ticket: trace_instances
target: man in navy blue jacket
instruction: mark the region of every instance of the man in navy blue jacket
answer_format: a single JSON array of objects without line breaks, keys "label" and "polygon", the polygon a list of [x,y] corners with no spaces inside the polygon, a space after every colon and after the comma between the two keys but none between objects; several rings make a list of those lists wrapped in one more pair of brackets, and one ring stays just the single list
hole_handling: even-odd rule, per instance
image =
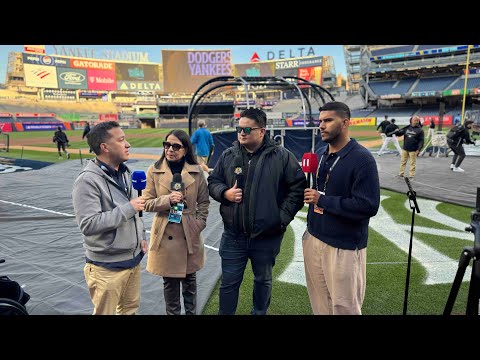
[{"label": "man in navy blue jacket", "polygon": [[303,251],[307,288],[313,313],[317,315],[360,314],[365,294],[366,276],[366,253],[369,219],[377,213],[380,201],[379,177],[375,160],[369,151],[349,137],[350,110],[346,104],[339,102],[330,102],[320,108],[320,128],[322,140],[329,145],[319,150],[320,161],[317,173],[316,189],[308,188],[304,190],[304,200],[309,206],[307,221],[307,229],[303,236]]}]

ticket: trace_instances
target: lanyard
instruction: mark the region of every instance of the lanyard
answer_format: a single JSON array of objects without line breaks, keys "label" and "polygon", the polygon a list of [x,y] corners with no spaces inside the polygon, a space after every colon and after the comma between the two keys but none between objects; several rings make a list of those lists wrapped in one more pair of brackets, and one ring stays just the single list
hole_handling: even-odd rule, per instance
[{"label": "lanyard", "polygon": [[[337,153],[337,158],[329,169],[327,173],[323,189],[323,193],[325,193],[327,184],[329,180],[331,172],[339,160],[340,158]],[[318,178],[320,166],[322,166],[322,161],[324,156],[323,154],[320,160],[317,170],[316,176],[318,180]],[[317,191],[319,191],[318,186],[318,182],[317,185]]]}]

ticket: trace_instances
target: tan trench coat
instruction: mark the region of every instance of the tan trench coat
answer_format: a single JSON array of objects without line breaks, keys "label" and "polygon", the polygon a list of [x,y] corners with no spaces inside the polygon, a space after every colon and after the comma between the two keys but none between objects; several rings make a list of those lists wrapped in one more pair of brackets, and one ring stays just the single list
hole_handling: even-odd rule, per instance
[{"label": "tan trench coat", "polygon": [[148,169],[146,188],[143,193],[145,200],[145,211],[156,212],[151,228],[150,241],[146,270],[153,274],[168,277],[184,278],[188,274],[195,272],[203,267],[205,260],[204,243],[200,233],[205,228],[208,214],[209,198],[207,183],[203,171],[199,165],[192,165],[185,162],[181,174],[185,189],[185,198],[187,206],[183,213],[181,224],[168,224],[168,216],[170,208],[169,194],[173,175],[165,159],[157,170],[152,164]]}]

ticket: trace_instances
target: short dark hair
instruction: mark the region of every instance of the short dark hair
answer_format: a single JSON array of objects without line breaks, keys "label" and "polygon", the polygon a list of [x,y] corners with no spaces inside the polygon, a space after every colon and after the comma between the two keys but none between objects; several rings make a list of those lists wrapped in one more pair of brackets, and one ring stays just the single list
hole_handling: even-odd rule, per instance
[{"label": "short dark hair", "polygon": [[[189,135],[185,131],[177,129],[169,131],[165,137],[165,142],[171,134],[178,138],[184,147],[186,151],[185,157],[185,161],[190,164],[198,164],[195,156],[193,152],[193,147]],[[160,158],[154,165],[156,168],[160,168],[161,163],[165,157],[165,148]]]},{"label": "short dark hair", "polygon": [[62,130],[60,126],[57,127],[57,128],[60,132]]},{"label": "short dark hair", "polygon": [[117,121],[108,121],[106,122],[102,122],[92,127],[90,131],[87,135],[87,142],[89,146],[94,152],[96,155],[100,155],[101,151],[100,144],[105,143],[108,139],[112,137],[112,136],[108,131],[114,128],[120,127]]},{"label": "short dark hair", "polygon": [[339,102],[333,101],[334,102],[329,102],[325,104],[321,107],[319,109],[320,113],[322,111],[334,111],[339,115],[342,117],[350,119],[351,115],[349,107],[344,103],[343,102]]},{"label": "short dark hair", "polygon": [[263,110],[256,108],[250,108],[245,110],[244,110],[240,113],[240,117],[245,117],[255,121],[261,128],[265,128],[267,123],[267,118],[266,114]]},{"label": "short dark hair", "polygon": [[391,120],[392,123],[395,123],[396,120],[393,118]]}]

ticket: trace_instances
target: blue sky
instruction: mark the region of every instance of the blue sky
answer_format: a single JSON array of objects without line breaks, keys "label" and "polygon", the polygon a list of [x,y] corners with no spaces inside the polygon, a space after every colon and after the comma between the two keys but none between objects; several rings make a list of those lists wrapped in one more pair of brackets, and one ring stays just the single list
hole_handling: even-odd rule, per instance
[{"label": "blue sky", "polygon": [[[337,74],[341,74],[346,75],[346,71],[342,45],[56,45],[56,47],[91,49],[95,50],[96,57],[103,58],[103,54],[104,50],[130,51],[139,52],[149,52],[149,61],[161,63],[161,49],[232,49],[233,63],[248,63],[254,52],[258,54],[261,60],[279,60],[281,55],[279,51],[283,51],[283,58],[289,58],[290,54],[295,57],[311,55],[322,56],[333,56],[335,67]],[[5,82],[8,58],[8,53],[12,51],[23,52],[23,45],[0,45],[0,83]],[[53,45],[46,45],[46,53],[51,56],[55,53]]]}]

